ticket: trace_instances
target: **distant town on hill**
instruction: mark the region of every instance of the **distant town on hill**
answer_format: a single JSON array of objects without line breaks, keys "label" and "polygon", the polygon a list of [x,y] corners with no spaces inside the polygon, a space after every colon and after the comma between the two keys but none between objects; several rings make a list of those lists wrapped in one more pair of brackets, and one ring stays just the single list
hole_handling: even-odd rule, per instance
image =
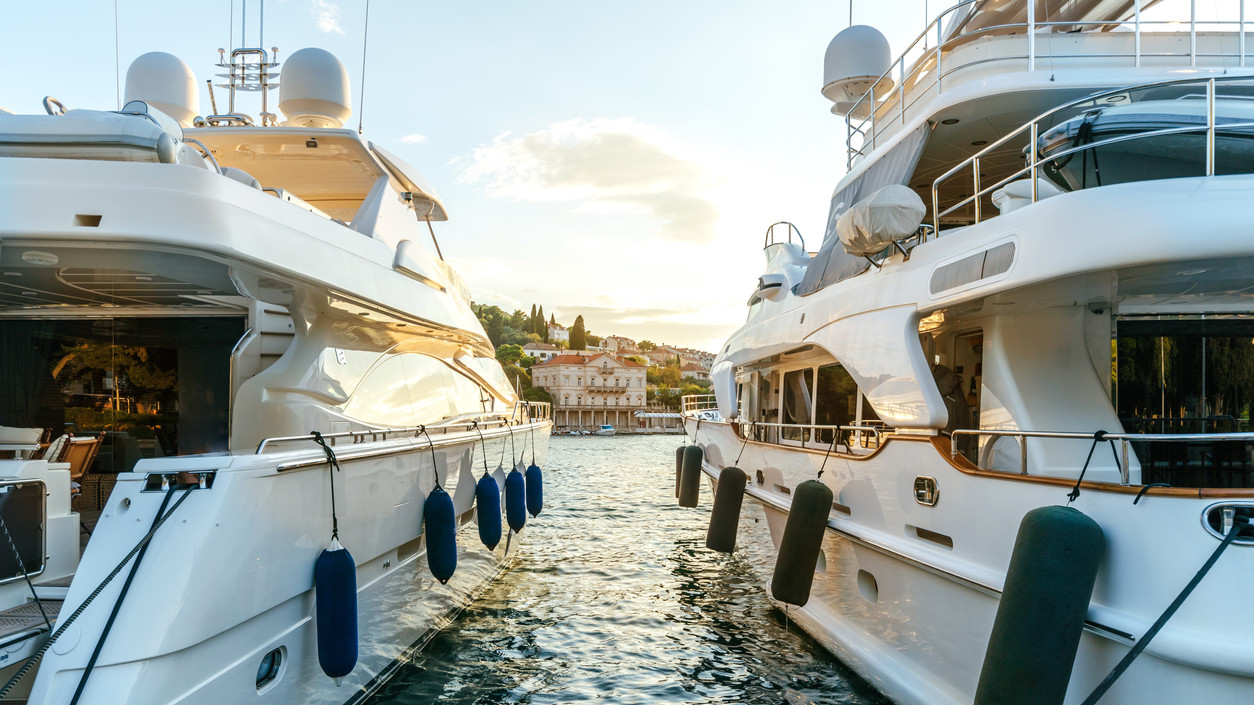
[{"label": "distant town on hill", "polygon": [[512,383],[522,390],[523,399],[553,403],[556,425],[574,429],[614,423],[636,425],[634,412],[679,411],[683,395],[709,394],[709,371],[715,357],[712,353],[645,340],[637,341],[618,335],[597,336],[588,329],[581,315],[568,327],[558,322],[553,314],[546,315],[543,306],[532,305],[530,313],[519,309],[509,313],[494,305],[471,304],[496,351],[496,355]]}]

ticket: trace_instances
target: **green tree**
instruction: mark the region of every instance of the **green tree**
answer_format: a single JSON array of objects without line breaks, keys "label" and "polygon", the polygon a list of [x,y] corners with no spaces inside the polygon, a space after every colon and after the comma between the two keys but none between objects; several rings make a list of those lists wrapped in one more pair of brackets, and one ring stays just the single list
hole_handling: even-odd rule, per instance
[{"label": "green tree", "polygon": [[576,320],[570,332],[570,349],[575,350],[585,350],[587,343],[585,324],[582,315],[576,317]]},{"label": "green tree", "polygon": [[531,335],[524,330],[507,325],[504,328],[501,338],[501,343],[521,346],[533,341],[528,337]]},{"label": "green tree", "polygon": [[496,359],[504,365],[509,364],[518,364],[524,355],[521,345],[511,344],[505,344],[497,347],[496,352]]},{"label": "green tree", "polygon": [[536,323],[534,332],[539,336],[543,342],[548,342],[548,330],[544,315],[543,305],[540,305],[538,311],[538,315],[536,319]]},{"label": "green tree", "polygon": [[681,386],[682,378],[680,367],[677,363],[671,363],[662,368],[659,372],[660,385],[670,388],[677,388]]},{"label": "green tree", "polygon": [[551,395],[543,388],[534,386],[525,390],[523,394],[523,399],[527,401],[538,402],[553,403]]},{"label": "green tree", "polygon": [[[636,355],[627,355],[624,359],[636,362],[647,367],[648,365],[648,360],[642,356]],[[646,373],[647,376],[647,370]]]},{"label": "green tree", "polygon": [[638,349],[644,352],[648,352],[655,349],[657,345],[651,341],[647,340],[642,340],[637,344]]},{"label": "green tree", "polygon": [[515,364],[503,364],[502,367],[512,387],[518,386],[525,391],[532,387],[531,377],[527,371]]}]

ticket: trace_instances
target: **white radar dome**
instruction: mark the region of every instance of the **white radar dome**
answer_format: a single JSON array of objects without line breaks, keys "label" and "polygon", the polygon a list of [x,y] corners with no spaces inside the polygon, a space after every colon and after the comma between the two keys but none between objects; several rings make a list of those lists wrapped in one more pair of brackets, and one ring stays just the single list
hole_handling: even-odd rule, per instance
[{"label": "white radar dome", "polygon": [[[824,61],[824,83],[822,94],[836,104],[845,103],[852,107],[890,67],[892,59],[889,44],[884,35],[874,28],[866,25],[855,25],[847,28],[836,35],[827,48]],[[876,88],[877,98],[891,87],[891,79],[886,79]]]},{"label": "white radar dome", "polygon": [[286,117],[285,126],[332,128],[340,128],[351,115],[350,85],[346,68],[335,56],[324,50],[316,48],[304,48],[290,55],[282,66],[279,88],[280,96],[279,107]]},{"label": "white radar dome", "polygon": [[199,114],[198,83],[190,67],[176,56],[163,52],[150,52],[137,57],[129,67],[126,76],[123,104],[136,100],[141,101],[172,117],[183,127],[190,127],[194,118]]}]

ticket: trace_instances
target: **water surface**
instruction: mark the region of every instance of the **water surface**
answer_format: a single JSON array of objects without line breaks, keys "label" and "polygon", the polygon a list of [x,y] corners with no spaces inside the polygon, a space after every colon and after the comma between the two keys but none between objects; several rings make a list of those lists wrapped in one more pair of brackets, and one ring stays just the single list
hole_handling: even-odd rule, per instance
[{"label": "water surface", "polygon": [[705,549],[704,538],[711,496],[704,487],[700,509],[677,508],[674,496],[674,448],[684,442],[682,436],[553,437],[545,474],[545,512],[528,522],[523,552],[516,562],[371,701],[373,705],[405,705],[434,702],[485,705],[499,703],[837,703],[889,705],[884,699],[803,633],[771,604],[746,562]]}]

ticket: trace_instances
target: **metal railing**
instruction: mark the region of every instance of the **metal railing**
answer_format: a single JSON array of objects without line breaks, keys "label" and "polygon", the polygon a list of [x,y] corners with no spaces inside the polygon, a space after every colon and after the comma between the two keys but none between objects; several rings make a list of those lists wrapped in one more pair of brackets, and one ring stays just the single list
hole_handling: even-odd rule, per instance
[{"label": "metal railing", "polygon": [[[806,251],[805,243],[799,229],[792,222],[780,221],[769,225],[764,237],[764,249],[775,244],[792,243],[794,232],[799,242],[802,251]],[[786,231],[786,239],[777,239],[775,229],[778,226],[783,226]]]},{"label": "metal railing", "polygon": [[[821,450],[834,449],[844,444],[847,452],[853,453],[853,438],[857,437],[856,447],[864,449],[878,448],[881,442],[881,434],[888,430],[877,426],[858,425],[838,425],[794,424],[738,420],[739,435],[744,438],[791,447],[810,448]],[[825,431],[832,433],[830,439],[824,439],[821,434]],[[797,432],[794,438],[789,432]],[[792,441],[784,444],[780,441]]]},{"label": "metal railing", "polygon": [[[982,197],[1027,174],[1030,182],[1031,202],[1038,201],[1038,171],[1043,163],[1049,163],[1076,153],[1116,143],[1179,134],[1204,133],[1204,176],[1215,175],[1216,83],[1250,81],[1250,76],[1228,76],[1199,79],[1194,78],[1159,81],[1105,91],[1074,100],[1045,112],[994,142],[944,173],[933,182],[931,191],[933,233],[939,233],[940,218],[974,203],[974,223],[982,221]],[[1038,144],[1042,122],[1083,105],[1096,104],[1104,98],[1172,86],[1191,85],[1205,85],[1206,120],[1204,125],[1164,128],[1114,136],[1074,146],[1051,154],[1045,159],[1041,159]],[[1027,165],[985,187],[981,182],[981,159],[1025,133],[1028,132]],[[943,211],[939,211],[939,192],[941,183],[969,167],[972,173],[972,194]],[[1225,129],[1254,128],[1254,121],[1241,122],[1228,122],[1223,125]]]},{"label": "metal railing", "polygon": [[682,397],[682,413],[694,412],[709,410],[717,410],[718,407],[716,395],[712,394],[707,394],[703,395],[689,395]]},{"label": "metal railing", "polygon": [[[466,432],[477,428],[483,430],[527,423],[535,423],[550,420],[549,404],[540,402],[519,402],[515,407],[509,420],[501,416],[485,416],[469,420],[463,419],[451,422],[399,428],[380,427],[321,434],[334,447],[340,441],[347,441],[348,445],[410,438],[422,438],[435,435],[446,435],[457,432]],[[313,440],[312,433],[294,436],[267,437],[258,444],[255,454],[262,454],[269,445]],[[529,416],[526,407],[544,410]]]},{"label": "metal railing", "polygon": [[[1254,442],[1254,432],[1237,433],[1187,434],[1144,434],[1110,433],[1101,435],[1100,442],[1120,443],[1119,463],[1120,480],[1123,485],[1130,485],[1130,444],[1134,442],[1202,442],[1233,441]],[[1095,433],[976,429],[959,429],[952,432],[951,459],[956,459],[959,454],[958,438],[964,435],[978,439],[982,436],[995,438],[1006,437],[1015,438],[1018,442],[1020,458],[1020,475],[1028,475],[1027,438],[1037,438],[1059,440],[1095,440]]]},{"label": "metal railing", "polygon": [[[1199,53],[1197,45],[1198,28],[1234,28],[1238,37],[1236,58],[1239,68],[1247,66],[1245,2],[1239,2],[1238,20],[1198,20],[1195,0],[1191,0],[1187,29],[1189,40],[1188,52],[1144,52],[1142,46],[1143,35],[1161,28],[1180,34],[1184,34],[1186,22],[1169,20],[1145,21],[1141,19],[1142,0],[1136,0],[1132,17],[1124,20],[1036,21],[1037,0],[1027,1],[1027,22],[995,25],[945,38],[943,28],[951,17],[980,0],[963,0],[942,12],[920,33],[850,109],[846,116],[847,168],[852,168],[854,160],[881,144],[892,128],[906,125],[908,110],[925,98],[941,95],[945,91],[944,78],[970,66],[997,61],[1023,61],[1028,71],[1035,71],[1038,57],[1052,61],[1075,58],[1128,58],[1138,69],[1145,58],[1187,58],[1189,67],[1197,67],[1199,57],[1225,59],[1235,57],[1231,52]],[[1043,58],[1037,51],[1037,33],[1056,30],[1069,33],[1084,27],[1102,28],[1102,34],[1116,37],[1124,33],[1111,30],[1132,30],[1133,48],[1131,52],[1087,54],[1081,53],[1056,53],[1051,49]],[[997,57],[983,57],[948,65],[943,63],[947,52],[980,37],[1026,34],[1026,54]],[[928,42],[934,37],[935,42],[929,49]]]},{"label": "metal railing", "polygon": [[511,417],[515,423],[531,423],[552,420],[552,405],[547,402],[537,402],[520,400],[515,403],[514,411]]}]

